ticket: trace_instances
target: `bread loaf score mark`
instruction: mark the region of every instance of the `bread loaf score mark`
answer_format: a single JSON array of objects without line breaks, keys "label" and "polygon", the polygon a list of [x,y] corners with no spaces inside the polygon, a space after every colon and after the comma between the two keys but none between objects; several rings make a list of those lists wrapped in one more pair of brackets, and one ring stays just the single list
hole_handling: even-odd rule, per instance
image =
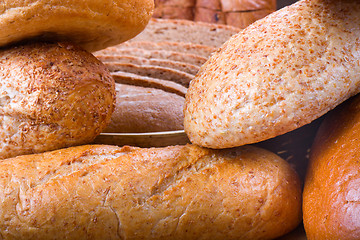
[{"label": "bread loaf score mark", "polygon": [[184,127],[191,142],[211,148],[225,148],[258,142],[286,133],[311,122],[351,96],[359,92],[360,81],[358,72],[360,71],[359,48],[360,1],[301,0],[258,21],[231,38],[204,64],[190,85],[186,98]]},{"label": "bread loaf score mark", "polygon": [[251,146],[238,149],[215,151],[191,145],[143,149],[124,147],[88,145],[59,150],[42,154],[23,156],[0,162],[0,196],[2,200],[0,206],[0,234],[5,239],[13,238],[32,239],[163,239],[273,239],[286,233],[298,225],[301,219],[301,190],[297,175],[286,162],[274,154]]}]

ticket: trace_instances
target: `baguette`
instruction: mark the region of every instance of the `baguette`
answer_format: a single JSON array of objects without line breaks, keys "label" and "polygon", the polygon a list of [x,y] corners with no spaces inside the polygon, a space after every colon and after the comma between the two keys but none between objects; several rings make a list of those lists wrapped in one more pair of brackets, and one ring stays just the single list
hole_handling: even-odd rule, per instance
[{"label": "baguette", "polygon": [[14,0],[10,1],[2,1],[0,8],[0,46],[30,39],[35,39],[51,41],[69,41],[80,46],[89,51],[96,51],[112,45],[118,44],[134,37],[144,29],[153,14],[154,4],[153,0],[104,0],[100,1],[94,0],[69,0],[65,1],[57,0]]},{"label": "baguette", "polygon": [[191,142],[203,146],[213,148],[228,148],[263,141],[296,129],[309,123],[318,118],[342,102],[359,92],[360,77],[360,45],[358,44],[360,32],[360,1],[301,0],[270,15],[256,22],[233,37],[222,46],[220,50],[214,53],[191,82],[186,98],[184,128]]},{"label": "baguette", "polygon": [[249,146],[243,148],[220,151],[205,149],[193,145],[175,146],[163,148],[141,149],[128,147],[102,146],[91,145],[70,148],[42,154],[22,156],[0,162],[0,234],[3,239],[134,239],[272,239],[284,234],[297,226],[301,218],[301,192],[297,175],[284,160],[273,154],[264,150]]},{"label": "baguette", "polygon": [[92,55],[80,48],[68,43],[33,43],[22,45],[0,51],[0,90],[1,94],[0,103],[0,159],[25,154],[42,152],[91,142],[109,123],[114,106],[115,94],[114,81],[106,67]]},{"label": "baguette", "polygon": [[360,222],[359,217],[360,209],[359,200],[360,196],[359,191],[359,183],[360,175],[359,171],[360,147],[360,94],[348,100],[326,116],[318,132],[313,145],[311,149],[310,160],[306,177],[305,182],[303,198],[304,220],[304,226],[309,240],[316,239],[360,239]]}]

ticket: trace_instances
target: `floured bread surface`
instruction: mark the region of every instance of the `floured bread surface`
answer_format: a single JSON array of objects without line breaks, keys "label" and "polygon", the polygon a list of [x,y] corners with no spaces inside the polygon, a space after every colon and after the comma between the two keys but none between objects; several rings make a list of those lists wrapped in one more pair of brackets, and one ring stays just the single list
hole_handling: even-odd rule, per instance
[{"label": "floured bread surface", "polygon": [[114,81],[106,67],[92,55],[78,47],[65,43],[56,43],[50,44],[36,43],[14,47],[0,52],[0,159],[11,157],[17,155],[47,151],[64,147],[88,143],[92,141],[109,123],[114,106],[115,94]]},{"label": "floured bread surface", "polygon": [[123,42],[135,36],[143,30],[152,16],[154,5],[152,0],[88,0],[79,1],[75,0],[66,1],[56,0],[16,0],[12,1],[3,1],[0,5],[0,46],[34,37],[42,39],[53,40],[53,39],[70,41],[78,44],[90,52]]},{"label": "floured bread surface", "polygon": [[230,39],[204,64],[191,84],[186,99],[184,128],[193,143],[213,148],[224,148],[257,142],[282,134],[309,123],[359,91],[360,79],[360,47],[359,43],[360,29],[360,1],[302,0],[263,19],[258,21]]}]

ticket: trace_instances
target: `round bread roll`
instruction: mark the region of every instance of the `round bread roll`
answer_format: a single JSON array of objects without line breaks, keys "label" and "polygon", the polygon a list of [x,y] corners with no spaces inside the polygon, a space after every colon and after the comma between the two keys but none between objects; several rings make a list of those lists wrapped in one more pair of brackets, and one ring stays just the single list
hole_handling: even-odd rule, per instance
[{"label": "round bread roll", "polygon": [[114,81],[105,66],[91,54],[81,48],[65,43],[33,43],[26,45],[18,46],[0,51],[0,159],[6,158],[22,154],[35,153],[90,142],[105,128],[109,121],[114,107],[115,96]]},{"label": "round bread roll", "polygon": [[311,150],[309,166],[305,181],[303,198],[304,224],[308,240],[315,239],[360,239],[360,193],[359,189],[360,179],[360,165],[359,161],[360,157],[360,95],[349,100],[326,116],[318,132]]},{"label": "round bread roll", "polygon": [[81,0],[83,1],[73,0],[64,1],[58,0],[16,0],[2,2],[0,7],[1,11],[0,20],[0,46],[30,38],[37,38],[49,40],[64,41],[70,41],[78,44],[88,51],[94,51],[123,42],[135,36],[143,30],[152,16],[154,5],[153,0]]}]

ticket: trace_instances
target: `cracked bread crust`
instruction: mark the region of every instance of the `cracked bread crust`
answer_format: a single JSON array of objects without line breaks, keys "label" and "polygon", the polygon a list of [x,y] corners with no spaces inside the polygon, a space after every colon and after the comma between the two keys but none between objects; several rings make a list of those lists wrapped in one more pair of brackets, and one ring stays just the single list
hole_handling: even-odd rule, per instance
[{"label": "cracked bread crust", "polygon": [[309,123],[327,112],[351,96],[359,92],[360,81],[359,77],[360,65],[359,57],[360,47],[359,43],[360,3],[356,1],[303,0],[284,8],[255,23],[230,39],[203,65],[194,80],[192,80],[186,97],[184,126],[191,142],[211,148],[225,148],[258,142],[283,134]]},{"label": "cracked bread crust", "polygon": [[61,41],[70,41],[82,46],[85,50],[92,51],[99,50],[109,46],[123,42],[135,36],[143,30],[152,16],[154,5],[152,0],[87,0],[83,1],[73,0],[64,1],[54,0],[14,0],[12,1],[6,1],[0,4],[0,43],[1,46],[35,37],[41,39]]},{"label": "cracked bread crust", "polygon": [[80,48],[68,43],[31,43],[33,44],[22,45],[0,51],[0,140],[0,159],[11,157],[22,154],[35,153],[71,146],[88,143],[92,141],[109,123],[114,106],[115,96],[115,83],[109,72],[104,65],[91,54]]},{"label": "cracked bread crust", "polygon": [[0,233],[3,239],[17,238],[24,239],[203,239],[273,239],[295,228],[301,220],[301,190],[299,180],[293,169],[283,160],[273,153],[250,146],[238,149],[218,150],[210,150],[191,145],[144,149],[125,147],[87,145],[34,155],[22,156],[0,162],[0,210]]}]

